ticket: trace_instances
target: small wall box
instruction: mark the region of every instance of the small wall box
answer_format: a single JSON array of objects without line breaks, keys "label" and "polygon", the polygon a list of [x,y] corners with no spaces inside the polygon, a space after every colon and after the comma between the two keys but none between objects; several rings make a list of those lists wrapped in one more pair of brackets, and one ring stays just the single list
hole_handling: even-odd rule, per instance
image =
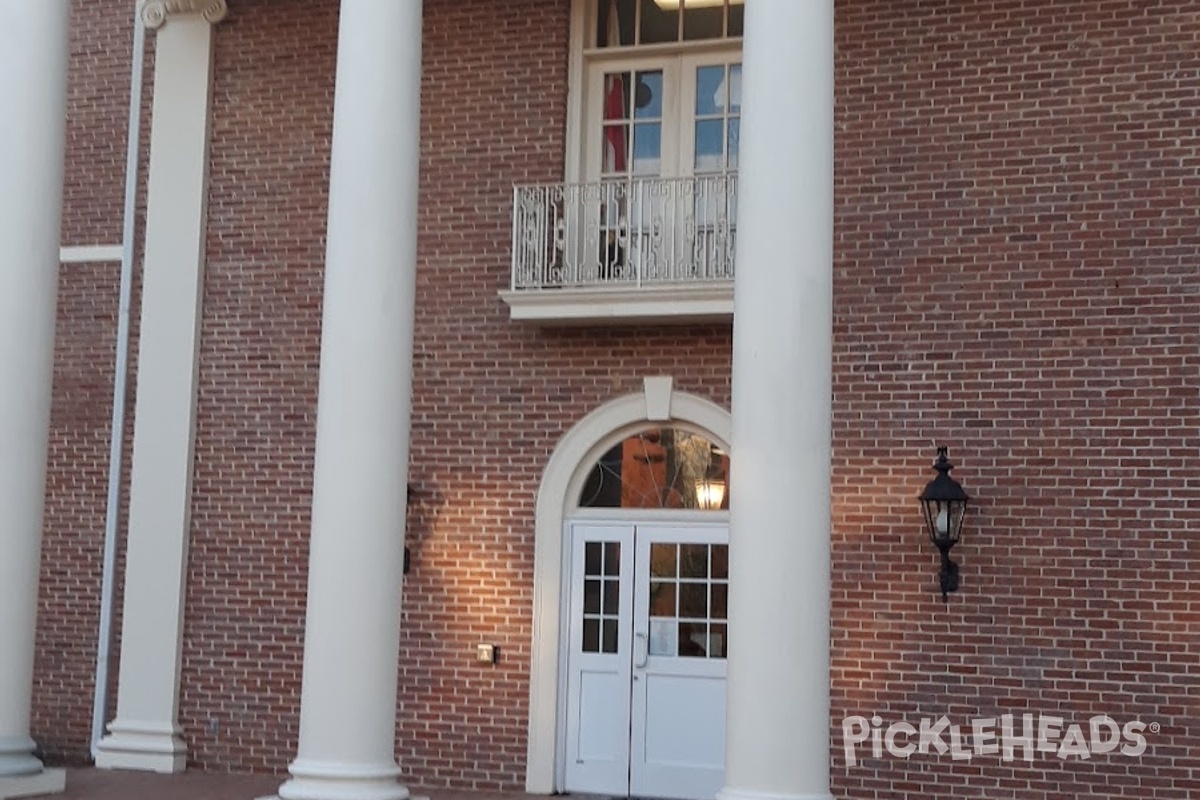
[{"label": "small wall box", "polygon": [[481,643],[476,646],[476,661],[480,663],[495,664],[498,657],[498,648],[493,644]]}]

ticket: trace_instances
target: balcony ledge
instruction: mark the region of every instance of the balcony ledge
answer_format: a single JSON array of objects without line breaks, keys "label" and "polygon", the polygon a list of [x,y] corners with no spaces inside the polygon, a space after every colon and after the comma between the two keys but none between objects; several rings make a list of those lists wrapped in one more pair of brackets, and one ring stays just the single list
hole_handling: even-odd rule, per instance
[{"label": "balcony ledge", "polygon": [[678,324],[705,322],[730,322],[733,316],[733,284],[732,280],[707,282],[703,284],[658,284],[651,286],[595,287],[571,287],[545,289],[502,290],[499,295],[509,307],[512,320],[545,325],[611,325],[647,323]]}]

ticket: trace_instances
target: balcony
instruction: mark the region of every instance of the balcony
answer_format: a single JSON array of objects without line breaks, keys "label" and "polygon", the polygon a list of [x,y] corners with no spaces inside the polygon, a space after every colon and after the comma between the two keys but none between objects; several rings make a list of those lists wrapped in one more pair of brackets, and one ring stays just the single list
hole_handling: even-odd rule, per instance
[{"label": "balcony", "polygon": [[509,306],[512,319],[546,323],[694,322],[732,319],[737,175],[713,175],[683,178],[657,178],[572,184],[549,184],[515,187],[514,192],[511,287],[500,295]]}]

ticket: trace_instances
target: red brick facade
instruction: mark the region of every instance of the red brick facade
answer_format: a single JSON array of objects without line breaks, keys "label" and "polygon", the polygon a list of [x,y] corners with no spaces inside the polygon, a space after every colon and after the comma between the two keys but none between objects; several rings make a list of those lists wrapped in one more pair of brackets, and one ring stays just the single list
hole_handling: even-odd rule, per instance
[{"label": "red brick facade", "polygon": [[[855,0],[837,5],[832,772],[836,797],[1185,798],[1199,790],[1200,558],[1191,529],[1200,524],[1200,400],[1200,121],[1200,18],[1187,2],[1027,2],[903,3]],[[421,200],[409,529],[413,565],[404,589],[397,750],[407,780],[417,785],[515,789],[524,782],[532,608],[534,494],[550,452],[567,429],[602,402],[639,389],[643,375],[674,375],[676,387],[729,407],[730,325],[543,329],[512,323],[496,293],[508,283],[511,185],[562,179],[570,5],[564,0],[425,0]],[[279,771],[296,755],[337,0],[234,0],[217,33],[209,218],[181,706],[191,764],[205,769]],[[117,295],[117,265],[65,266],[62,272],[33,735],[52,759],[87,756],[104,519]],[[75,2],[64,244],[119,242],[131,26],[125,10]],[[885,723],[946,715],[954,722],[1026,711],[1084,723],[1096,713],[1159,724],[1143,755],[1004,762],[999,756],[870,758],[868,746],[851,768],[842,754],[841,718],[878,714]],[[961,548],[963,589],[944,607],[936,590],[935,551],[922,536],[914,497],[930,474],[935,441],[946,444],[974,504]],[[474,663],[472,645],[487,640],[501,646],[496,667]]]}]

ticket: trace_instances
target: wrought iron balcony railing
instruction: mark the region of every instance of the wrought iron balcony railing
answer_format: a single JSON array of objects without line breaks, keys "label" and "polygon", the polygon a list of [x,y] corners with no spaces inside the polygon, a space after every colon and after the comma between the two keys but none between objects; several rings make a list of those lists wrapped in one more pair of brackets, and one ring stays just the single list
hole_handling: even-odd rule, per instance
[{"label": "wrought iron balcony railing", "polygon": [[653,287],[730,285],[734,270],[737,175],[713,175],[682,178],[653,178],[574,184],[550,184],[515,187],[514,198],[511,294],[548,289],[587,289],[627,291]]}]

